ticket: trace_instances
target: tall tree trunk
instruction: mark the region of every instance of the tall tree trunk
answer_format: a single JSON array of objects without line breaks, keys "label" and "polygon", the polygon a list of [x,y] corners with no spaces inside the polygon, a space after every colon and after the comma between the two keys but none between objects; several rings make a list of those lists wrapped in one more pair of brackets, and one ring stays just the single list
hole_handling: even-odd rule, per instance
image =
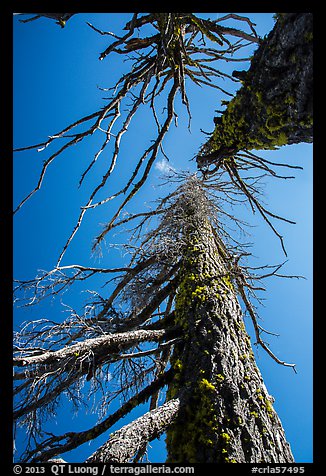
[{"label": "tall tree trunk", "polygon": [[239,303],[236,296],[227,262],[223,257],[223,251],[209,223],[204,221],[194,223],[192,232],[188,233],[188,244],[184,259],[181,282],[177,292],[176,305],[176,324],[183,327],[185,343],[175,348],[172,363],[176,373],[175,378],[169,386],[168,398],[174,399],[182,388],[188,396],[175,422],[167,431],[168,462],[181,463],[277,462],[293,462],[293,457],[281,423],[272,405],[272,399],[268,393],[256,364],[250,340],[245,328]]},{"label": "tall tree trunk", "polygon": [[312,13],[280,13],[273,29],[261,43],[254,55],[248,71],[234,71],[233,75],[239,78],[243,84],[220,117],[215,118],[216,127],[211,137],[203,147],[197,158],[197,162],[200,169],[206,169],[223,158],[232,156],[241,150],[264,149],[272,149],[283,145],[304,142],[312,142],[313,134],[313,28]]}]

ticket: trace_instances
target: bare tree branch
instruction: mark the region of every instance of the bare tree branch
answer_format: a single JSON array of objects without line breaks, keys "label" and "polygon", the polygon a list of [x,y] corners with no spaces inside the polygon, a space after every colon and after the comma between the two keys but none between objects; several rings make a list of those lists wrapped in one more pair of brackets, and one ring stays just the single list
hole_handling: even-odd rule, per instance
[{"label": "bare tree branch", "polygon": [[103,445],[85,461],[88,463],[97,462],[121,462],[119,463],[131,462],[135,454],[143,446],[144,442],[149,442],[161,435],[166,429],[176,418],[180,408],[181,402],[181,398],[176,398],[167,402],[161,406],[145,414],[112,434],[108,442]]},{"label": "bare tree branch", "polygon": [[126,402],[115,412],[107,417],[107,418],[90,429],[79,432],[70,432],[60,436],[53,436],[45,440],[26,456],[25,461],[38,462],[43,462],[47,461],[54,456],[64,453],[78,447],[86,442],[96,438],[105,432],[138,405],[147,401],[153,393],[166,384],[173,377],[173,372],[170,368],[170,370],[161,375],[148,386],[132,397]]},{"label": "bare tree branch", "polygon": [[[144,15],[134,13],[132,19],[125,26],[126,34],[120,37],[111,32],[104,32],[89,24],[92,29],[101,35],[113,37],[114,41],[100,54],[101,61],[113,52],[129,56],[131,52],[138,54],[132,58],[131,70],[123,75],[112,88],[113,94],[110,100],[103,108],[72,123],[56,134],[50,136],[48,140],[33,146],[22,147],[15,150],[20,151],[37,148],[40,152],[59,139],[70,139],[44,161],[37,185],[15,208],[16,213],[41,187],[50,164],[72,146],[99,131],[106,134],[105,139],[79,180],[80,186],[93,166],[115,137],[111,161],[101,181],[96,184],[88,199],[82,207],[77,221],[58,259],[58,268],[67,249],[80,227],[87,210],[103,204],[122,194],[129,193],[108,224],[107,229],[110,229],[127,203],[131,200],[146,181],[155,160],[162,147],[164,139],[176,114],[174,107],[174,100],[178,91],[180,91],[183,103],[187,109],[190,121],[190,106],[186,91],[185,78],[188,77],[199,85],[203,84],[218,88],[229,94],[226,90],[212,82],[203,68],[213,61],[232,61],[234,52],[245,45],[233,44],[229,38],[236,37],[245,38],[254,43],[257,39],[252,23],[243,17],[229,17],[249,25],[251,31],[250,35],[236,28],[229,29],[209,20],[204,20],[191,13],[152,13]],[[117,164],[122,138],[139,108],[148,102],[159,130],[152,144],[135,163],[135,168],[124,187],[100,201],[96,201],[96,197],[106,184]],[[173,82],[166,100],[167,114],[164,125],[159,125],[155,109],[155,98],[167,88],[171,80]],[[132,106],[118,131],[114,132],[114,126],[127,97],[140,84],[140,92],[134,96]],[[223,48],[219,51],[201,45],[196,39],[197,34]],[[142,27],[154,27],[155,35],[142,37]],[[226,77],[224,73],[212,66],[208,66],[210,75]],[[95,242],[93,249],[100,243],[107,232],[103,231]],[[152,93],[146,95],[147,87],[154,82]],[[83,132],[75,132],[82,125],[86,126]],[[73,14],[38,14],[42,15],[69,15]],[[93,123],[87,129],[87,123],[93,119]],[[108,120],[108,124],[102,128],[102,123]],[[141,33],[135,37],[136,29]],[[140,172],[144,164],[145,170]]]}]

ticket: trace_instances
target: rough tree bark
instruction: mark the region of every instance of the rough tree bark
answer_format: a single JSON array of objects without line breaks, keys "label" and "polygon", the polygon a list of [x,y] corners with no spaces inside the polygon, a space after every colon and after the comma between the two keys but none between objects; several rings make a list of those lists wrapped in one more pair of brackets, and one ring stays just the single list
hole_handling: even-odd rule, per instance
[{"label": "rough tree bark", "polygon": [[208,169],[212,164],[216,165],[221,159],[233,156],[241,150],[248,150],[273,149],[278,146],[303,142],[312,142],[313,134],[313,95],[312,91],[313,81],[313,19],[312,13],[280,13],[273,29],[261,43],[253,57],[248,71],[234,71],[232,75],[240,79],[242,86],[230,102],[223,102],[228,106],[221,116],[215,118],[216,127],[211,137],[203,147],[197,158],[197,162],[200,169]]},{"label": "rough tree bark", "polygon": [[281,423],[272,405],[273,399],[268,393],[259,370],[256,364],[249,337],[245,329],[240,307],[232,282],[232,269],[223,255],[223,250],[211,226],[204,218],[194,223],[192,232],[188,234],[189,242],[184,259],[182,278],[177,294],[176,303],[176,324],[184,329],[184,343],[176,346],[172,360],[172,365],[176,372],[175,378],[169,386],[168,397],[173,399],[181,389],[188,395],[187,403],[181,407],[177,420],[167,432],[168,461],[176,463],[192,463],[293,462],[293,457]]},{"label": "rough tree bark", "polygon": [[[66,341],[63,337],[54,348],[48,345],[47,337],[57,336],[55,329],[30,331],[37,336],[29,340],[29,330],[21,334],[23,346],[16,349],[19,355],[13,363],[22,369],[14,378],[24,382],[15,389],[23,396],[15,415],[19,419],[27,413],[33,425],[37,411],[55,407],[58,396],[87,374],[86,380],[95,379],[97,369],[118,359],[132,361],[150,354],[161,354],[150,370],[157,380],[136,392],[116,411],[92,429],[48,438],[27,453],[26,460],[42,461],[74,448],[100,435],[139,404],[152,398],[149,412],[111,435],[107,442],[88,458],[87,462],[131,462],[144,453],[147,443],[167,431],[168,461],[177,463],[294,462],[291,450],[256,363],[237,297],[239,290],[246,307],[250,306],[243,291],[244,282],[237,259],[231,256],[217,234],[210,219],[208,202],[197,179],[169,197],[178,196],[178,200],[166,209],[159,227],[141,242],[140,249],[145,258],[133,268],[129,267],[93,322],[109,317],[108,310],[121,292],[125,290],[125,301],[133,289],[137,303],[130,305],[130,313],[119,319],[113,331],[104,329],[106,335],[79,341],[81,335],[72,333],[74,344],[61,347]],[[312,140],[311,82],[311,14],[280,14],[275,28],[261,44],[253,58],[250,70],[243,77],[243,86],[220,118],[216,119],[216,130],[197,158],[199,169],[217,165],[222,158],[236,193],[240,190],[248,199],[252,208],[260,211],[271,226],[268,216],[279,218],[265,210],[249,192],[238,172],[240,164],[232,158],[239,150],[268,149],[287,143]],[[59,264],[81,221],[86,208],[98,206],[113,197],[93,204],[97,191],[104,186],[114,167],[121,136],[142,101],[151,79],[167,72],[161,87],[157,81],[150,97],[152,101],[170,79],[173,83],[168,96],[167,116],[155,142],[143,154],[128,185],[116,195],[126,192],[133,182],[144,159],[149,157],[144,173],[133,187],[116,214],[97,239],[97,244],[116,225],[115,221],[124,207],[145,181],[174,115],[174,98],[179,90],[187,108],[188,102],[184,87],[184,64],[195,66],[189,55],[197,53],[189,39],[187,54],[183,38],[185,32],[207,34],[222,46],[220,38],[231,30],[186,14],[159,14],[155,20],[163,37],[130,38],[138,27],[149,22],[149,16],[137,18],[135,14],[126,35],[110,45],[101,55],[101,60],[117,47],[124,44],[124,53],[158,44],[156,63],[138,63],[136,76],[134,70],[127,75],[120,92],[105,108],[81,119],[40,145],[46,147],[56,137],[61,137],[76,126],[95,118],[95,124],[62,147],[45,162],[38,185],[21,203],[17,209],[40,187],[47,165],[66,148],[95,131],[106,117],[133,86],[143,83],[142,89],[118,134],[112,164],[100,184],[94,190],[60,256],[56,269],[46,274],[50,278],[50,285],[43,286],[43,277],[34,281],[42,296],[56,285],[67,285],[82,273],[96,271],[72,265],[76,272],[73,279],[63,273],[53,285],[51,275],[64,270]],[[164,342],[153,349],[122,352],[144,341]],[[168,384],[166,403],[156,408],[158,392]],[[268,351],[261,340],[255,317],[251,315],[258,343]],[[146,330],[142,326],[154,317],[156,313],[165,317],[160,321],[153,321]],[[271,174],[271,169],[259,159],[260,168]],[[119,113],[118,107],[108,126],[108,132]],[[64,23],[59,14],[36,14],[50,16]],[[160,306],[167,298],[166,309],[162,313]],[[145,378],[147,369],[145,363],[141,376]],[[228,198],[230,193],[229,185],[224,185]],[[154,212],[134,216],[154,216]],[[246,38],[243,33],[236,31],[238,37]],[[93,161],[83,175],[81,181],[92,166]],[[210,27],[219,37],[212,37]],[[194,72],[187,70],[193,80]],[[106,138],[100,153],[108,142]],[[166,342],[165,338],[178,336]],[[165,50],[168,43],[173,49]]]},{"label": "rough tree bark", "polygon": [[130,462],[131,458],[139,452],[147,442],[159,437],[175,419],[178,413],[180,406],[180,399],[176,398],[167,402],[161,406],[148,412],[122,428],[111,435],[109,440],[92,454],[86,461],[86,463],[113,462],[125,463]]},{"label": "rough tree bark", "polygon": [[272,405],[273,399],[268,393],[256,363],[249,336],[246,331],[236,289],[240,287],[238,269],[223,245],[204,211],[208,209],[207,199],[196,181],[189,181],[188,187],[193,195],[181,192],[174,209],[175,220],[184,224],[180,238],[183,243],[183,257],[179,275],[179,282],[175,298],[174,325],[182,330],[182,338],[175,345],[170,361],[173,377],[168,383],[167,400],[165,404],[149,412],[110,435],[108,441],[89,457],[87,462],[129,462],[146,447],[147,443],[166,431],[168,456],[167,463],[226,463],[293,462],[294,460],[281,423]]},{"label": "rough tree bark", "polygon": [[[143,455],[148,443],[167,431],[168,461],[177,463],[292,462],[293,457],[282,427],[255,361],[249,337],[246,331],[237,294],[240,294],[253,323],[257,341],[278,363],[294,366],[280,361],[262,341],[256,317],[244,288],[250,286],[249,277],[238,263],[240,258],[221,240],[216,205],[206,194],[203,182],[194,175],[190,177],[174,192],[163,200],[165,208],[161,221],[145,238],[139,249],[143,251],[146,242],[150,256],[156,256],[157,263],[147,258],[141,262],[151,263],[153,267],[143,269],[145,265],[126,268],[128,271],[115,288],[121,291],[121,283],[130,283],[126,276],[131,273],[135,281],[124,298],[135,292],[138,296],[134,304],[139,314],[128,314],[116,322],[114,331],[89,338],[78,342],[80,330],[68,332],[70,345],[62,334],[58,349],[47,348],[47,337],[52,338],[64,330],[59,326],[38,328],[36,324],[18,336],[14,365],[20,369],[14,378],[21,381],[16,390],[21,397],[14,416],[32,423],[39,412],[52,411],[60,395],[87,374],[86,380],[96,378],[96,370],[122,359],[142,359],[149,354],[158,355],[154,365],[156,369],[153,382],[144,387],[144,381],[119,409],[88,430],[51,436],[26,453],[25,461],[44,462],[99,436],[137,406],[152,398],[148,413],[110,435],[109,440],[88,458],[87,462],[137,462]],[[161,319],[152,323],[147,322],[167,297],[169,301]],[[126,352],[130,348],[145,342],[161,342],[157,347]],[[166,402],[157,408],[158,392],[167,386]],[[147,371],[145,365],[141,369],[144,378]],[[136,268],[141,271],[136,277],[133,273]],[[108,320],[109,330],[114,325]],[[124,332],[119,332],[124,322]],[[92,325],[88,319],[87,328]]]}]

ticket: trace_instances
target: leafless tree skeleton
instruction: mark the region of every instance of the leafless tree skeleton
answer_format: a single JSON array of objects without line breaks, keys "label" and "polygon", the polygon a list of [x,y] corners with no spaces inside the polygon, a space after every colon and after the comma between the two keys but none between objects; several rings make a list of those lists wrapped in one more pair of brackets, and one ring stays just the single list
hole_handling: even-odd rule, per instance
[{"label": "leafless tree skeleton", "polygon": [[[274,219],[288,220],[266,209],[259,200],[259,180],[267,175],[285,179],[292,178],[277,173],[278,167],[297,168],[268,161],[246,150],[227,160],[208,178],[199,174],[174,173],[168,178],[176,184],[174,191],[157,202],[152,209],[121,217],[122,211],[144,184],[159,153],[164,153],[163,143],[172,122],[176,119],[175,100],[179,93],[191,121],[190,103],[187,96],[186,79],[196,84],[216,88],[230,95],[216,80],[222,78],[237,81],[218,66],[223,61],[241,61],[232,55],[249,43],[260,43],[253,24],[248,18],[230,13],[214,21],[202,19],[191,13],[134,13],[124,28],[126,32],[122,37],[89,24],[92,30],[113,40],[98,58],[104,61],[108,55],[115,53],[131,60],[130,71],[123,75],[111,89],[112,95],[102,108],[83,117],[37,144],[21,148],[16,152],[32,149],[45,153],[51,145],[56,148],[44,162],[37,184],[15,209],[16,214],[42,186],[49,168],[64,151],[95,134],[104,134],[102,144],[80,177],[80,186],[108,145],[114,143],[110,164],[101,179],[95,178],[94,186],[53,269],[42,272],[34,279],[16,282],[17,300],[25,305],[36,305],[43,299],[60,294],[82,280],[87,286],[94,276],[101,276],[112,285],[109,297],[92,290],[87,304],[80,310],[71,309],[69,318],[60,323],[44,319],[26,323],[15,335],[14,353],[16,406],[14,416],[20,424],[26,425],[30,436],[22,461],[45,462],[103,434],[139,404],[149,401],[149,412],[110,436],[108,443],[88,458],[87,462],[105,461],[138,462],[144,459],[149,442],[164,432],[179,419],[191,393],[179,389],[173,396],[173,390],[178,372],[178,358],[195,334],[196,319],[187,336],[178,305],[181,300],[185,279],[191,280],[187,262],[190,251],[194,246],[193,263],[200,281],[192,291],[191,312],[209,313],[208,296],[220,288],[226,297],[226,308],[211,295],[212,304],[227,314],[227,306],[236,308],[234,326],[241,326],[241,312],[236,300],[238,295],[254,326],[256,342],[279,364],[295,368],[295,364],[282,361],[271,350],[262,335],[271,333],[259,324],[254,303],[258,291],[264,291],[261,280],[272,276],[285,277],[280,271],[282,264],[257,268],[244,264],[249,256],[246,246],[230,235],[224,223],[230,220],[241,230],[245,225],[227,210],[227,204],[249,203],[252,210],[257,210],[280,239],[284,250],[283,240],[273,223]],[[94,250],[112,230],[132,225],[129,242],[123,245],[130,258],[128,265],[110,269],[77,264],[61,265],[64,255],[81,225],[86,212],[121,195],[126,196],[93,245]],[[122,189],[101,200],[97,199],[119,162],[121,141],[142,105],[149,105],[158,130],[150,145],[136,161],[133,171]],[[71,431],[62,435],[44,434],[43,425],[47,415],[54,414],[64,394],[78,411],[82,401],[95,394],[98,422],[94,427],[78,432]],[[257,371],[252,370],[266,402],[264,409],[258,400],[252,402],[262,421],[272,417],[267,392]],[[255,461],[260,457],[253,449],[239,453],[239,447],[229,445],[225,463],[237,458],[236,462]],[[285,442],[274,451],[272,444],[264,441],[269,461],[293,461]],[[182,453],[170,456],[172,461],[184,461],[187,457],[203,462],[204,457],[211,458],[206,441],[196,458]],[[266,431],[284,441],[281,426],[276,415]],[[205,277],[199,265],[207,252],[214,278]],[[164,121],[158,119],[156,100],[166,94]],[[227,379],[212,371],[211,389],[219,383],[226,386]],[[202,247],[194,229],[198,229],[198,222],[207,231]],[[228,426],[213,443],[219,451],[222,436],[236,431]],[[122,403],[116,411],[110,414],[110,404],[120,399]],[[228,19],[237,20],[240,28],[224,26]],[[115,131],[115,124],[121,114],[125,114],[121,128]],[[153,28],[153,35],[142,36],[144,26]],[[240,401],[230,383],[228,389],[240,406]],[[242,418],[249,421],[245,431],[250,431],[249,415],[242,411]],[[127,113],[123,113],[127,99],[132,101]],[[218,424],[227,426],[225,414]],[[197,383],[191,382],[191,391],[195,392]],[[168,389],[170,397],[161,405]],[[215,253],[220,257],[214,261],[211,255]]]}]

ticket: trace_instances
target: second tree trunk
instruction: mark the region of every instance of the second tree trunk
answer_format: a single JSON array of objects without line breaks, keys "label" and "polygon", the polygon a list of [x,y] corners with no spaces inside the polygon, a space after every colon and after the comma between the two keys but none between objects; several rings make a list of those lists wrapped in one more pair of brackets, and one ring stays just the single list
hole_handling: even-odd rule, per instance
[{"label": "second tree trunk", "polygon": [[269,395],[255,361],[249,336],[246,332],[239,303],[232,283],[226,260],[210,226],[207,221],[204,226],[198,223],[188,235],[188,245],[185,253],[180,285],[176,296],[176,325],[182,325],[186,342],[175,349],[172,362],[176,375],[168,391],[168,398],[174,398],[182,389],[188,397],[186,404],[181,408],[176,422],[168,429],[167,436],[168,462],[183,463],[293,462],[293,457],[282,426],[272,404],[273,400]]}]

